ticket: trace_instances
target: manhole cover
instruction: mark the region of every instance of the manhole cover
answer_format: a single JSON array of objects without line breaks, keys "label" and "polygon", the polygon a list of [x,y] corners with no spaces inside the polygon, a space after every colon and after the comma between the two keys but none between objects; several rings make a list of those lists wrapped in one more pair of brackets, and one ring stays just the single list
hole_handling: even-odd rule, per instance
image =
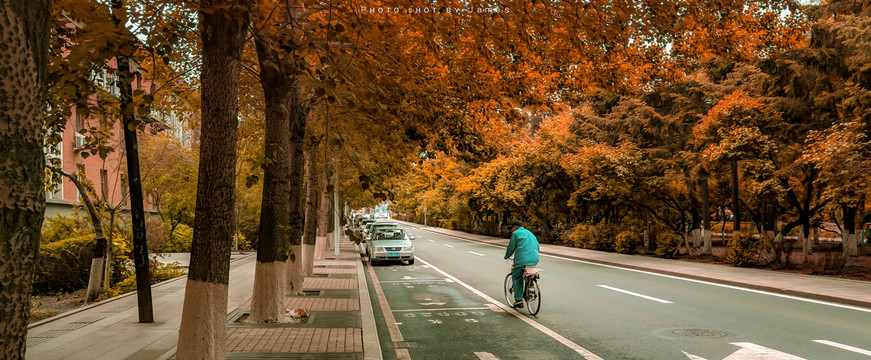
[{"label": "manhole cover", "polygon": [[700,329],[679,329],[675,330],[672,330],[672,333],[679,336],[694,337],[707,337],[709,338],[724,337],[727,335],[726,333],[712,330]]},{"label": "manhole cover", "polygon": [[303,290],[302,295],[305,296],[319,296],[321,295],[321,291],[319,290]]}]

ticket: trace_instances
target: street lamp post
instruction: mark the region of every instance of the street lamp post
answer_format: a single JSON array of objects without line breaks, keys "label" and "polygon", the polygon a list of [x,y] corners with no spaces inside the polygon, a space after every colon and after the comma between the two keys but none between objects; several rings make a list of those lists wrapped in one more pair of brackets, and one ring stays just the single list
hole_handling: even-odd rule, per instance
[{"label": "street lamp post", "polygon": [[427,195],[424,195],[424,206],[425,220],[424,225],[426,228],[427,224],[427,204],[426,199],[427,201]]}]

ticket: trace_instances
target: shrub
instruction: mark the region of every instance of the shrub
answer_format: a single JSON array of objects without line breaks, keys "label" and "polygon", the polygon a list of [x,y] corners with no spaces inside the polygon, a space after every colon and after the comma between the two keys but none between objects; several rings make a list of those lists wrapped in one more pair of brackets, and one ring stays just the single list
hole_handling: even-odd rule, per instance
[{"label": "shrub", "polygon": [[663,233],[658,233],[655,239],[656,248],[655,253],[657,256],[669,258],[676,256],[684,239],[679,235],[669,232],[661,232]]},{"label": "shrub", "polygon": [[578,225],[571,229],[567,231],[567,236],[568,244],[574,247],[579,248],[583,248],[592,240],[592,236],[588,225]]},{"label": "shrub", "polygon": [[165,245],[168,234],[168,226],[163,223],[160,219],[153,217],[146,217],[145,225],[147,241],[147,245],[149,252],[159,252]]},{"label": "shrub", "polygon": [[41,232],[41,243],[49,243],[71,238],[75,238],[94,233],[93,226],[89,217],[84,217],[76,215],[66,216],[59,215],[54,217],[46,217]]},{"label": "shrub", "polygon": [[817,275],[836,275],[843,274],[847,264],[847,258],[839,251],[827,251],[818,253],[817,256],[810,259],[811,273]]},{"label": "shrub", "polygon": [[236,241],[238,241],[238,250],[243,251],[248,251],[253,249],[251,243],[247,241],[245,235],[240,232],[237,232],[234,238],[234,246]]},{"label": "shrub", "polygon": [[648,239],[647,250],[654,252],[657,248],[658,238],[663,234],[672,233],[671,229],[664,224],[656,223],[648,228],[649,232],[648,235]]},{"label": "shrub", "polygon": [[[164,264],[156,260],[151,259],[149,263],[150,284],[153,284],[174,278],[185,275],[186,273],[185,269],[180,267],[178,262],[168,264]],[[132,291],[136,290],[136,276],[135,272],[116,284],[109,290],[110,296],[115,296]]]},{"label": "shrub", "polygon": [[640,244],[641,241],[638,233],[633,231],[623,231],[617,234],[615,243],[614,245],[615,251],[626,254],[630,254],[634,253],[636,249]]},{"label": "shrub", "polygon": [[725,258],[726,262],[733,265],[742,267],[751,266],[755,264],[759,246],[759,241],[749,234],[745,234],[741,233],[731,238],[728,243],[729,248],[729,252]]},{"label": "shrub", "polygon": [[190,252],[191,248],[193,233],[193,229],[188,226],[183,224],[179,224],[170,236],[166,240],[165,244],[161,250],[163,252]]},{"label": "shrub", "polygon": [[616,236],[619,230],[617,226],[609,224],[597,224],[599,225],[592,226],[590,230],[592,240],[587,244],[586,248],[594,250],[607,251],[614,251]]},{"label": "shrub", "polygon": [[34,293],[40,294],[75,291],[86,287],[93,255],[92,248],[94,241],[94,235],[92,234],[41,244],[36,266],[33,287]]}]

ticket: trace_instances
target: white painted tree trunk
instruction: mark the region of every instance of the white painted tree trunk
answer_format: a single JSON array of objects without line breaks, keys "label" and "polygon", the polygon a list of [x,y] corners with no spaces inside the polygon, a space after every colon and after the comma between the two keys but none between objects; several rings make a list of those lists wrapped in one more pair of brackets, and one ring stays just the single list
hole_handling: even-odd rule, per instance
[{"label": "white painted tree trunk", "polygon": [[190,336],[180,336],[175,359],[182,360],[196,360],[205,359],[216,360],[225,358],[224,340],[226,331],[226,326],[228,295],[228,289],[227,284],[215,283],[188,279],[185,292],[184,306],[179,333]]},{"label": "white painted tree trunk", "polygon": [[693,229],[691,233],[692,234],[693,246],[694,248],[698,248],[701,247],[701,229]]},{"label": "white painted tree trunk", "polygon": [[249,322],[266,323],[281,322],[284,318],[285,271],[286,263],[278,261],[272,262],[256,262],[252,301],[249,318]]},{"label": "white painted tree trunk", "polygon": [[326,246],[325,247],[326,253],[331,253],[334,249],[335,248],[334,239],[335,239],[333,231],[329,231],[331,232],[328,232],[325,241]]},{"label": "white painted tree trunk", "polygon": [[313,265],[314,255],[313,253],[315,249],[315,245],[309,245],[303,244],[302,247],[303,273],[304,276],[312,276],[313,272]]},{"label": "white painted tree trunk", "polygon": [[302,262],[302,245],[291,245],[292,253],[296,255],[288,259],[285,267],[286,277],[284,280],[286,284],[285,291],[285,295],[301,295],[302,293],[304,280]]},{"label": "white painted tree trunk", "polygon": [[98,258],[92,258],[92,264],[91,264],[89,281],[87,291],[86,300],[89,302],[97,298],[100,292],[103,278],[103,271],[104,257],[100,257]]},{"label": "white painted tree trunk", "polygon": [[325,236],[319,236],[316,238],[315,253],[315,259],[319,260],[323,260],[325,257],[326,248],[327,242],[327,237]]},{"label": "white painted tree trunk", "polygon": [[712,232],[708,229],[703,229],[701,231],[703,239],[703,254],[706,255],[711,255],[712,253]]},{"label": "white painted tree trunk", "polygon": [[845,257],[858,256],[858,244],[857,242],[858,234],[850,234],[846,233],[842,235],[843,248],[843,252]]}]

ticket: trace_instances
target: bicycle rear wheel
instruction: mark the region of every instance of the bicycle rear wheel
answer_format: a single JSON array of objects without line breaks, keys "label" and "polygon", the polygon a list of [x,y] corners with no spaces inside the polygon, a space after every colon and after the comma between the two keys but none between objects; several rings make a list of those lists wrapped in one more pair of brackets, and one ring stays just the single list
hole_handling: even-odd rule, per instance
[{"label": "bicycle rear wheel", "polygon": [[513,306],[514,302],[513,285],[513,281],[512,274],[509,273],[505,278],[504,287],[505,300],[508,307]]},{"label": "bicycle rear wheel", "polygon": [[526,297],[526,305],[528,310],[531,315],[535,316],[539,312],[541,303],[540,302],[541,298],[541,294],[538,280],[534,278],[529,280]]}]

